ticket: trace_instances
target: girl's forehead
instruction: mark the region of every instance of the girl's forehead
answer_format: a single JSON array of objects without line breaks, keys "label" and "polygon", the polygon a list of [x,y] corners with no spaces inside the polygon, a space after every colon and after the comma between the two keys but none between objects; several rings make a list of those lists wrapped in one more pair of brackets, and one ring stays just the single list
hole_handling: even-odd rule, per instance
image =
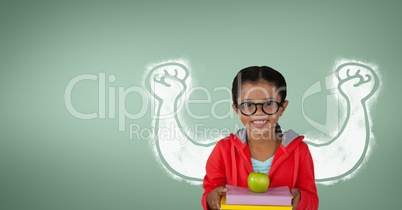
[{"label": "girl's forehead", "polygon": [[270,92],[274,92],[278,89],[275,86],[267,82],[261,81],[262,82],[252,83],[248,83],[242,84],[241,89],[242,92],[260,91],[264,92],[265,91]]},{"label": "girl's forehead", "polygon": [[264,99],[275,98],[279,97],[279,95],[276,87],[266,82],[259,82],[257,83],[246,83],[242,85],[239,96],[244,99]]}]

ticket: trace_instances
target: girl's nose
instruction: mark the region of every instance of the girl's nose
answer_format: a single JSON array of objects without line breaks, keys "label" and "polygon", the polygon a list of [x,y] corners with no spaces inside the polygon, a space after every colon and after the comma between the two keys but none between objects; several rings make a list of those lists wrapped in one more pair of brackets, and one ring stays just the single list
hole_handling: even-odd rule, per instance
[{"label": "girl's nose", "polygon": [[259,115],[257,116],[262,115],[266,115],[263,111],[263,105],[256,105],[256,111],[254,115]]}]

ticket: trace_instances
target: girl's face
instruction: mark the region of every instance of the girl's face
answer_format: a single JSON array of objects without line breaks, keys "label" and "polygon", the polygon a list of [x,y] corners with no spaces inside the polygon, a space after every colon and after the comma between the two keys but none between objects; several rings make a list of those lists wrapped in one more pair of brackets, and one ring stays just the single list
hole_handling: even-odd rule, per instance
[{"label": "girl's face", "polygon": [[[288,101],[284,101],[283,105],[281,106],[275,114],[269,115],[263,112],[263,108],[268,113],[275,112],[277,108],[269,108],[272,106],[264,105],[256,105],[256,109],[255,113],[250,116],[247,116],[240,112],[240,108],[234,104],[231,104],[233,108],[239,116],[241,121],[247,129],[249,139],[250,138],[254,138],[258,139],[263,138],[265,139],[270,138],[270,139],[275,137],[275,126],[281,116],[287,107]],[[282,100],[278,92],[277,88],[267,82],[263,80],[256,83],[246,83],[242,84],[238,100],[238,105],[244,102],[261,103],[269,101],[276,101],[269,104],[274,104],[282,102]],[[246,106],[244,107],[250,107],[248,104],[252,103],[247,103]],[[252,109],[247,113],[252,113]]]}]

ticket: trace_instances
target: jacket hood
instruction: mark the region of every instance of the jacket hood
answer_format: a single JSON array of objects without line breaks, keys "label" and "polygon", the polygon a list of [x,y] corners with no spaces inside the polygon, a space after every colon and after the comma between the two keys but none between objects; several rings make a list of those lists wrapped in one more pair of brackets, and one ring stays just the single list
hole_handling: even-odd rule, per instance
[{"label": "jacket hood", "polygon": [[[282,142],[281,144],[285,147],[286,147],[292,142],[297,140],[300,135],[298,134],[294,131],[290,129],[291,130],[286,131],[282,133],[278,133],[282,138]],[[246,143],[247,137],[247,135],[246,128],[240,128],[235,134],[238,138],[243,144]]]}]

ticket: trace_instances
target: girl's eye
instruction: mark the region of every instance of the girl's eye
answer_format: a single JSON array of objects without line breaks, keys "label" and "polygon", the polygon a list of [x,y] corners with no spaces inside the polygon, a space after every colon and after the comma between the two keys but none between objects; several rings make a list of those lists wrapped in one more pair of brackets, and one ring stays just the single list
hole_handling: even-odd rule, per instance
[{"label": "girl's eye", "polygon": [[266,107],[267,106],[271,106],[274,105],[274,102],[272,101],[269,101],[265,102]]},{"label": "girl's eye", "polygon": [[253,105],[253,103],[251,102],[244,102],[243,105],[245,107],[252,107]]}]

